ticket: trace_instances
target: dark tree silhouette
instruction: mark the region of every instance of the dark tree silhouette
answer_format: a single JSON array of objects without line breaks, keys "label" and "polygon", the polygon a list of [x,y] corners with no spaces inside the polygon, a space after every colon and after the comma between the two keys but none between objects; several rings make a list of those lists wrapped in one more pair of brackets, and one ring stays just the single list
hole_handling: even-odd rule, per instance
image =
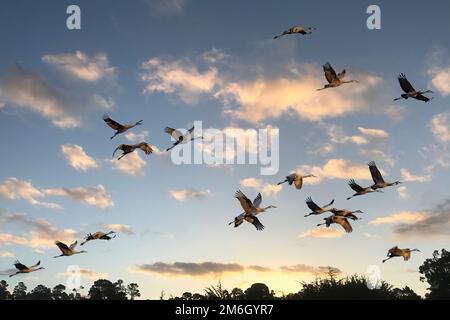
[{"label": "dark tree silhouette", "polygon": [[245,296],[243,290],[239,288],[233,288],[231,292],[231,299],[236,300],[240,300],[244,299]]},{"label": "dark tree silhouette", "polygon": [[192,300],[204,300],[205,298],[204,296],[198,293],[194,293],[192,296]]},{"label": "dark tree silhouette", "polygon": [[210,300],[226,300],[230,299],[230,295],[228,291],[222,287],[222,284],[220,280],[216,286],[213,285],[205,289],[205,299]]},{"label": "dark tree silhouette", "polygon": [[25,300],[27,297],[27,288],[23,282],[19,282],[15,287],[13,291],[13,299],[16,300]]},{"label": "dark tree silhouette", "polygon": [[129,296],[130,296],[130,300],[134,300],[136,297],[140,297],[141,295],[139,289],[139,285],[136,283],[129,283],[126,290]]},{"label": "dark tree silhouette", "polygon": [[60,284],[59,284],[55,286],[52,291],[52,299],[55,300],[69,300],[69,295],[65,292],[66,288],[64,285]]},{"label": "dark tree silhouette", "polygon": [[43,285],[38,285],[27,295],[27,299],[32,300],[51,300],[52,296],[52,294],[51,289]]},{"label": "dark tree silhouette", "polygon": [[423,264],[419,267],[419,271],[422,275],[420,279],[424,282],[426,281],[431,286],[427,289],[430,291],[426,294],[426,298],[431,299],[450,299],[450,252],[442,249],[440,254],[436,249],[433,254],[433,257],[425,260]]},{"label": "dark tree silhouette", "polygon": [[374,300],[387,299],[393,299],[402,298],[402,295],[406,295],[410,297],[414,296],[415,294],[410,288],[397,291],[398,296],[393,292],[393,287],[382,280],[380,289],[369,289],[368,287],[366,277],[355,275],[337,280],[334,275],[329,275],[328,278],[322,279],[317,279],[309,283],[302,282],[303,289],[296,294],[287,296],[289,299],[320,300],[334,300],[338,299],[343,300],[353,300],[370,299]]},{"label": "dark tree silhouette", "polygon": [[3,280],[1,281],[0,282],[0,300],[10,300],[12,297],[9,291],[8,290],[8,286],[9,286],[7,282]]},{"label": "dark tree silhouette", "polygon": [[397,288],[393,289],[393,293],[396,299],[403,300],[420,300],[421,298],[420,296],[415,293],[412,289],[407,286],[406,286],[402,289]]},{"label": "dark tree silhouette", "polygon": [[250,300],[262,300],[273,299],[274,297],[274,293],[268,290],[270,289],[265,284],[261,283],[256,283],[246,290],[245,291],[245,299]]},{"label": "dark tree silhouette", "polygon": [[127,300],[125,291],[122,291],[122,283],[124,282],[118,283],[120,282],[112,283],[111,281],[104,279],[96,280],[89,291],[88,295],[91,300]]}]

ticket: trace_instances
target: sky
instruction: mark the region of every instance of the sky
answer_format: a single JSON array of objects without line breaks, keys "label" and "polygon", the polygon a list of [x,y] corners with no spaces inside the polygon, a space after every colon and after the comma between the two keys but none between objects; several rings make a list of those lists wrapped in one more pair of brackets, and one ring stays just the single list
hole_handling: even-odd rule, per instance
[{"label": "sky", "polygon": [[[2,146],[0,181],[0,270],[10,270],[15,259],[30,265],[41,259],[42,271],[6,279],[12,288],[21,280],[31,289],[40,282],[50,287],[67,281],[67,268],[73,264],[82,268],[82,284],[87,288],[98,278],[139,283],[143,298],[158,299],[163,289],[167,296],[199,291],[221,280],[225,288],[246,288],[255,282],[264,282],[278,294],[300,291],[299,280],[309,281],[322,274],[330,265],[344,275],[365,274],[368,266],[378,265],[383,279],[398,287],[408,286],[424,296],[427,285],[419,280],[418,266],[437,249],[449,248],[450,204],[448,189],[450,159],[450,46],[447,31],[450,26],[450,2],[434,0],[424,8],[420,1],[378,1],[381,11],[381,30],[369,30],[366,25],[368,1],[275,1],[138,0],[133,2],[115,1],[17,1],[2,1],[0,13],[0,142]],[[204,128],[220,129],[238,138],[245,137],[247,129],[279,129],[279,171],[273,175],[261,175],[261,165],[175,165],[165,150],[172,142],[163,127],[186,128],[200,120]],[[323,216],[303,218],[309,212],[304,202],[309,195],[320,205],[335,199],[334,207],[364,210],[361,220],[352,222],[354,232],[345,235],[335,224],[327,229],[317,227]],[[240,188],[251,200],[261,191],[264,206],[272,204],[278,207],[259,216],[266,229],[260,232],[246,222],[237,229],[226,224],[243,211],[233,193]],[[404,182],[381,193],[346,200],[352,193],[346,182],[352,177],[365,186],[371,183],[367,164],[374,159],[387,180]],[[116,230],[118,236],[109,242],[95,241],[82,246],[89,253],[54,259],[60,253],[53,241],[80,241],[87,232]],[[432,90],[434,99],[427,103],[410,99],[393,102],[402,93],[396,78],[403,72],[417,89]],[[338,72],[346,68],[346,80],[356,79],[360,82],[316,92],[325,82],[321,65],[329,61]],[[156,149],[150,156],[138,151],[118,161],[110,157],[119,144],[146,141]],[[101,120],[105,113],[124,124],[142,119],[144,124],[110,140],[113,131]],[[302,190],[275,184],[294,171],[318,177],[306,180]],[[407,263],[398,258],[382,264],[389,247],[420,248]],[[81,30],[66,29],[66,8],[73,3],[81,8]],[[292,35],[273,40],[274,36],[297,24],[316,28],[310,36]]]}]

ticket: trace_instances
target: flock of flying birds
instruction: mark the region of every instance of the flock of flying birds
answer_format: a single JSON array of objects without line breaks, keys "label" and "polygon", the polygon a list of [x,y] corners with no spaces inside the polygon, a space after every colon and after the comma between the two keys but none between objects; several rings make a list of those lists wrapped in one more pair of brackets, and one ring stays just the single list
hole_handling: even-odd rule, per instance
[{"label": "flock of flying birds", "polygon": [[[321,207],[314,202],[311,197],[307,197],[306,204],[311,212],[304,216],[319,215],[329,212],[333,214],[323,219],[325,222],[316,225],[329,227],[333,224],[339,224],[347,233],[351,233],[353,229],[349,220],[355,221],[360,220],[355,214],[364,213],[360,210],[351,211],[347,209],[339,209],[332,207],[334,200]],[[264,226],[256,215],[278,207],[271,205],[261,208],[262,198],[260,192],[252,202],[242,191],[238,190],[235,194],[244,212],[237,216],[229,225],[239,226],[245,221],[254,225],[258,231],[264,230]],[[382,193],[381,189],[400,184],[400,181],[386,182],[373,160],[368,165],[374,184],[367,187],[363,187],[356,183],[354,179],[349,179],[348,184],[355,193],[346,200],[375,192]],[[432,99],[424,95],[428,93],[434,93],[430,90],[421,91],[415,89],[402,72],[398,77],[399,84],[404,93],[393,101],[412,98],[426,103]],[[346,69],[337,74],[329,62],[322,66],[327,83],[317,91],[331,88],[335,88],[347,83],[360,83],[356,80],[344,80]],[[197,139],[203,139],[203,137],[193,137],[194,127],[190,128],[184,133],[177,129],[166,127],[164,131],[173,138],[174,143],[164,151],[169,151],[180,144],[185,144]],[[154,152],[152,146],[144,141],[136,144],[121,144],[113,151],[113,159],[117,151],[123,151],[118,160],[140,148],[147,155]],[[103,119],[107,125],[116,131],[110,139],[131,129],[142,124],[143,120],[128,124],[122,124],[112,119],[108,115],[104,115]],[[55,240],[55,244],[62,253],[56,257],[69,256],[88,252],[83,250],[79,251],[75,249],[78,243],[77,241],[69,245]],[[404,261],[409,261],[412,252],[421,250],[407,248],[401,249],[396,246],[388,250],[387,258],[383,262],[395,257],[403,257]],[[295,186],[299,190],[303,187],[303,179],[316,177],[310,174],[304,175],[293,173],[285,177],[284,181],[278,183],[278,185],[285,183]],[[17,261],[13,264],[17,270],[8,276],[12,277],[18,274],[30,273],[44,268],[40,266],[40,261],[29,267]],[[306,35],[311,35],[316,28],[295,26],[274,37],[274,39],[293,34]],[[81,245],[93,240],[110,240],[116,237],[114,230],[106,233],[100,231],[93,234],[87,234]]]}]

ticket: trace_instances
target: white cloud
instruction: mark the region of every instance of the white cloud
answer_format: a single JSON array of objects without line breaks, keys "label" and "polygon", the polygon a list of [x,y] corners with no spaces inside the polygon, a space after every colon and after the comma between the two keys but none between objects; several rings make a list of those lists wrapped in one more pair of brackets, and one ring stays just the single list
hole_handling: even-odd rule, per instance
[{"label": "white cloud", "polygon": [[433,87],[437,89],[443,96],[447,96],[450,95],[450,67],[447,68],[442,70],[441,70],[435,74],[431,82]]},{"label": "white cloud", "polygon": [[334,125],[329,125],[327,132],[331,142],[340,144],[351,143],[358,145],[366,145],[374,142],[378,142],[386,140],[390,136],[387,132],[381,129],[376,129],[357,127],[361,134],[359,135],[346,135],[344,130],[342,127]]},{"label": "white cloud", "polygon": [[199,190],[192,189],[188,189],[174,190],[170,190],[168,191],[171,197],[172,196],[175,200],[180,201],[184,201],[188,199],[203,199],[211,194],[210,190],[199,191]]},{"label": "white cloud", "polygon": [[61,150],[67,160],[69,165],[75,169],[82,171],[86,171],[90,169],[98,168],[98,164],[95,159],[86,154],[83,148],[78,145],[74,145],[66,144],[61,146]]},{"label": "white cloud", "polygon": [[266,196],[270,196],[277,195],[282,189],[282,185],[278,185],[274,184],[266,183],[259,179],[252,178],[248,178],[240,181],[240,185],[243,187],[251,188],[261,193]]},{"label": "white cloud", "polygon": [[113,159],[108,161],[112,164],[113,168],[130,175],[137,176],[145,176],[145,169],[147,165],[146,160],[145,162],[137,152],[133,152],[124,157],[120,160]]},{"label": "white cloud", "polygon": [[445,168],[450,167],[450,154],[449,145],[445,144],[430,144],[430,145],[422,147],[419,153],[432,164],[428,167],[432,169],[435,165],[440,166]]},{"label": "white cloud", "polygon": [[421,212],[418,213],[421,218],[414,222],[412,221],[408,221],[394,225],[393,232],[394,237],[401,239],[413,238],[425,240],[444,239],[449,239],[450,211],[450,199],[447,198],[430,210],[427,210],[425,213]]},{"label": "white cloud", "polygon": [[[376,92],[375,88],[381,83],[381,78],[368,74],[355,74],[361,83],[318,92],[317,88],[322,87],[325,80],[320,65],[306,65],[295,68],[296,72],[292,72],[282,77],[270,77],[259,74],[255,77],[249,76],[255,68],[249,66],[247,70],[240,68],[242,75],[236,75],[233,71],[233,66],[222,65],[220,71],[214,64],[218,58],[212,58],[207,54],[203,54],[196,60],[207,65],[202,68],[191,60],[152,58],[142,64],[144,72],[141,77],[146,84],[144,92],[149,93],[158,92],[177,95],[185,102],[189,104],[195,104],[201,96],[214,97],[226,106],[223,114],[255,124],[283,116],[295,115],[302,119],[310,121],[320,121],[324,119],[340,117],[352,113],[363,111],[368,111],[370,103],[374,100],[372,92]],[[220,58],[225,54],[221,51]],[[236,82],[232,79],[241,79]]]},{"label": "white cloud", "polygon": [[368,223],[373,225],[396,224],[400,223],[405,224],[413,224],[424,220],[429,217],[429,213],[422,211],[423,212],[417,211],[418,212],[408,211],[400,211],[402,212],[395,213],[388,216],[376,218]]},{"label": "white cloud", "polygon": [[272,268],[259,265],[245,265],[234,263],[225,263],[208,261],[206,262],[175,262],[171,263],[159,262],[148,264],[136,265],[129,268],[130,272],[148,273],[170,278],[179,277],[206,277],[210,278],[211,276],[224,278],[229,274],[243,274],[251,272],[256,272],[260,274],[265,273],[273,277],[288,273],[293,274],[310,274],[316,276],[325,274],[331,269],[337,274],[342,274],[341,270],[335,267],[329,266],[315,266],[303,264],[291,265],[282,265],[276,268]]},{"label": "white cloud", "polygon": [[330,118],[335,118],[366,109],[369,101],[364,98],[366,93],[381,82],[380,78],[370,75],[357,75],[362,83],[355,85],[350,85],[335,90],[315,91],[324,83],[323,75],[320,71],[320,67],[308,65],[304,67],[301,73],[290,76],[292,77],[267,78],[260,76],[256,79],[225,83],[215,96],[227,105],[238,104],[238,109],[229,109],[225,112],[233,117],[253,123],[259,123],[267,119],[279,118],[284,115],[296,115],[303,120],[318,121]]},{"label": "white cloud", "polygon": [[103,209],[114,206],[114,204],[106,188],[102,185],[98,185],[90,187],[66,188],[62,188],[48,189],[44,190],[44,194],[51,196],[57,196],[68,197],[74,201],[98,207]]},{"label": "white cloud", "polygon": [[432,119],[430,123],[430,127],[432,132],[437,140],[442,143],[446,143],[450,142],[450,113],[446,112],[448,113],[442,113],[435,115]]},{"label": "white cloud", "polygon": [[45,193],[38,189],[33,186],[31,183],[32,182],[20,180],[14,177],[10,177],[5,180],[0,186],[0,196],[10,200],[21,199],[25,200],[33,205],[42,206],[48,208],[60,208],[59,204],[44,202],[37,200],[45,197]]},{"label": "white cloud", "polygon": [[408,195],[407,187],[405,186],[401,186],[397,188],[398,196],[401,199],[405,199],[409,198],[409,193]]},{"label": "white cloud", "polygon": [[51,120],[53,124],[61,128],[75,128],[81,125],[80,119],[70,114],[74,108],[71,102],[64,98],[62,94],[51,87],[38,73],[29,70],[17,64],[12,71],[0,78],[0,101],[4,104],[10,104],[36,112],[42,116]]},{"label": "white cloud", "polygon": [[0,185],[0,196],[11,200],[18,199],[23,199],[34,205],[43,206],[49,208],[61,208],[58,204],[38,201],[37,199],[49,196],[59,196],[68,197],[73,200],[79,202],[95,206],[102,208],[106,208],[114,205],[105,187],[101,185],[90,187],[66,188],[42,189],[41,190],[36,188],[29,182],[20,180],[14,177],[12,177],[7,179],[4,183]]},{"label": "white cloud", "polygon": [[9,244],[22,245],[26,245],[28,244],[28,240],[25,238],[20,236],[16,236],[11,234],[5,233],[0,233],[0,244]]},{"label": "white cloud", "polygon": [[359,180],[370,180],[371,178],[370,172],[367,165],[357,164],[345,159],[330,159],[322,167],[318,166],[304,165],[299,167],[296,171],[302,174],[313,174],[318,178],[309,180],[308,179],[307,183],[315,184],[319,183],[325,179],[344,179],[346,180],[352,178]]},{"label": "white cloud", "polygon": [[385,131],[381,129],[366,128],[362,127],[358,127],[358,129],[363,135],[371,137],[376,139],[383,140],[387,139],[389,136],[389,134]]},{"label": "white cloud", "polygon": [[199,71],[197,67],[188,61],[176,61],[171,62],[165,61],[159,58],[153,58],[142,64],[143,73],[140,78],[146,83],[144,93],[149,94],[159,92],[169,94],[177,94],[185,103],[192,104],[196,103],[201,94],[212,93],[218,82],[218,77],[217,70],[211,66],[204,71]]},{"label": "white cloud", "polygon": [[228,56],[223,50],[215,48],[212,48],[211,50],[204,53],[201,56],[204,61],[208,63],[213,64],[220,62],[221,62],[227,58]]},{"label": "white cloud", "polygon": [[360,154],[364,155],[372,159],[377,160],[383,161],[392,166],[394,165],[396,161],[393,157],[382,150],[375,147],[372,147],[367,149],[363,149],[359,150]]},{"label": "white cloud", "polygon": [[429,66],[428,70],[428,74],[432,77],[430,85],[434,89],[444,96],[448,96],[450,93],[450,61],[447,49],[436,47],[428,54],[428,62]]},{"label": "white cloud", "polygon": [[336,143],[342,144],[346,143],[350,143],[350,142],[358,145],[367,144],[370,142],[368,139],[363,136],[354,135],[352,136],[347,136],[345,133],[343,128],[339,126],[334,125],[330,125],[327,132],[331,142]]},{"label": "white cloud", "polygon": [[125,138],[129,141],[133,143],[139,143],[146,140],[148,138],[149,134],[149,132],[145,130],[138,133],[133,132],[129,132],[125,134]]},{"label": "white cloud", "polygon": [[342,231],[337,229],[329,228],[321,227],[323,228],[318,228],[307,231],[299,235],[299,238],[338,238],[342,237],[345,233]]},{"label": "white cloud", "polygon": [[107,99],[100,95],[96,94],[95,93],[92,97],[95,105],[101,109],[107,110],[111,110],[114,108],[115,104],[115,102],[111,97],[107,98]]},{"label": "white cloud", "polygon": [[129,235],[133,235],[135,233],[129,225],[121,224],[104,224],[103,226],[108,229],[112,231],[119,232]]},{"label": "white cloud", "polygon": [[10,258],[14,257],[14,254],[8,251],[0,250],[0,258]]},{"label": "white cloud", "polygon": [[47,220],[42,218],[36,218],[38,219],[31,218],[23,214],[15,213],[0,214],[0,221],[4,224],[10,224],[15,223],[20,225],[21,229],[28,228],[29,232],[26,238],[25,237],[8,234],[0,234],[0,243],[6,243],[31,247],[31,248],[38,249],[49,248],[54,247],[54,242],[56,239],[68,242],[81,236],[79,233],[72,229],[59,229]]},{"label": "white cloud", "polygon": [[68,53],[52,55],[44,55],[42,58],[43,61],[57,68],[66,74],[80,80],[88,82],[96,82],[102,79],[112,79],[115,75],[115,68],[109,66],[108,58],[106,54],[101,53],[91,57],[84,53],[78,50],[74,53]]},{"label": "white cloud", "polygon": [[392,122],[397,123],[403,120],[407,111],[406,107],[397,105],[391,105],[386,107],[385,107],[383,112]]},{"label": "white cloud", "polygon": [[423,183],[424,182],[428,182],[431,180],[431,176],[429,175],[424,175],[418,176],[420,175],[414,175],[404,168],[403,168],[399,171],[401,172],[402,180],[406,182],[419,182]]}]

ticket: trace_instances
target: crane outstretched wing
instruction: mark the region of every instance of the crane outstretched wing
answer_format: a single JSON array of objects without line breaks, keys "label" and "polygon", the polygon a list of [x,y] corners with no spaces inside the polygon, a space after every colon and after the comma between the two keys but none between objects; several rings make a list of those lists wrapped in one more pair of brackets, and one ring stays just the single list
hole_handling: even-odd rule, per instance
[{"label": "crane outstretched wing", "polygon": [[144,142],[143,142],[139,144],[138,143],[138,147],[147,154],[151,154],[153,151],[152,147],[148,144]]},{"label": "crane outstretched wing", "polygon": [[39,261],[34,265],[30,267],[33,268],[40,266],[38,265],[40,265],[40,261]]},{"label": "crane outstretched wing", "polygon": [[306,203],[309,209],[310,208],[313,212],[317,211],[319,211],[322,209],[314,202],[313,201],[311,197],[308,197],[305,202],[306,202]]},{"label": "crane outstretched wing", "polygon": [[103,117],[103,119],[108,126],[115,130],[119,130],[124,129],[124,126],[116,121],[112,119],[107,115],[105,114]]},{"label": "crane outstretched wing", "polygon": [[176,130],[173,128],[169,127],[165,127],[164,131],[168,134],[171,135],[172,135],[172,133]]},{"label": "crane outstretched wing", "polygon": [[70,247],[71,250],[74,250],[77,245],[78,241],[77,243],[77,240],[71,244]]},{"label": "crane outstretched wing", "polygon": [[247,214],[253,206],[251,201],[243,194],[241,190],[238,190],[235,194],[235,196],[239,201],[242,207]]},{"label": "crane outstretched wing", "polygon": [[352,232],[352,227],[348,220],[344,217],[338,216],[334,216],[336,217],[333,217],[334,222],[339,224],[343,227],[347,234]]},{"label": "crane outstretched wing", "polygon": [[384,183],[384,180],[381,174],[374,161],[371,161],[368,165],[373,180],[375,184]]},{"label": "crane outstretched wing", "polygon": [[426,102],[430,101],[431,99],[421,94],[417,94],[419,95],[416,95],[413,97],[414,99]]},{"label": "crane outstretched wing", "polygon": [[113,159],[115,155],[118,150],[124,150],[122,149],[126,146],[123,144],[122,144],[118,146],[114,151],[112,155],[112,157]]},{"label": "crane outstretched wing", "polygon": [[24,270],[28,269],[28,267],[24,265],[17,260],[16,260],[14,264],[15,268],[21,271]]},{"label": "crane outstretched wing", "polygon": [[360,192],[364,190],[361,186],[356,183],[354,179],[350,179],[348,182],[348,185],[356,192]]},{"label": "crane outstretched wing", "polygon": [[325,77],[330,84],[334,82],[336,80],[337,76],[335,71],[330,64],[330,63],[327,62],[327,63],[323,65],[323,69],[325,74]]},{"label": "crane outstretched wing", "polygon": [[180,139],[183,135],[180,131],[170,127],[166,127],[164,131],[170,135],[174,140],[179,141]]},{"label": "crane outstretched wing", "polygon": [[334,204],[334,198],[331,202],[323,206],[323,208],[327,208]]},{"label": "crane outstretched wing", "polygon": [[407,79],[405,75],[403,73],[399,75],[398,80],[403,91],[406,93],[414,92],[415,90],[413,86],[411,84]]},{"label": "crane outstretched wing", "polygon": [[70,251],[70,249],[66,244],[59,241],[55,241],[55,245],[57,245],[60,250],[64,253]]},{"label": "crane outstretched wing", "polygon": [[264,226],[256,216],[250,215],[251,216],[246,216],[245,220],[254,225],[257,230],[260,231],[264,229]]},{"label": "crane outstretched wing", "polygon": [[260,207],[262,200],[262,198],[261,193],[258,193],[258,194],[253,201],[253,206],[256,208]]},{"label": "crane outstretched wing", "polygon": [[346,71],[344,68],[337,76],[341,81],[345,76],[346,75]]}]

